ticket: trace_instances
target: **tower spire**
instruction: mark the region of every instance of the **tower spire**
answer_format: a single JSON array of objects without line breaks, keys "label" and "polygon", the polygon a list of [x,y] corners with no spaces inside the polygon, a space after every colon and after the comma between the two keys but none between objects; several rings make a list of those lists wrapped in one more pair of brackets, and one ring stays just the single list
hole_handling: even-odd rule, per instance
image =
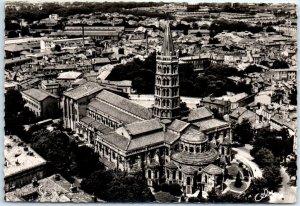
[{"label": "tower spire", "polygon": [[155,99],[153,110],[153,116],[154,116],[160,119],[168,119],[172,120],[173,119],[180,118],[180,107],[179,84],[178,59],[174,52],[174,48],[169,23],[168,21],[165,28],[165,32],[164,39],[162,47],[161,55],[157,55],[156,60],[157,64],[156,68],[155,85],[155,91],[154,95]]},{"label": "tower spire", "polygon": [[172,34],[170,29],[169,20],[166,23],[164,37],[164,38],[163,42],[161,55],[164,56],[172,56],[176,55],[174,53],[174,47],[172,39]]}]

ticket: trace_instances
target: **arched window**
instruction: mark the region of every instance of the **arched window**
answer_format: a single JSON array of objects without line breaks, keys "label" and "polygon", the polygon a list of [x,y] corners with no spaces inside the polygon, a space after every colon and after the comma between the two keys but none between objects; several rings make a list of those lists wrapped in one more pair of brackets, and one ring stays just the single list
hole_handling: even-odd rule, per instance
[{"label": "arched window", "polygon": [[166,85],[169,85],[169,79],[166,80]]},{"label": "arched window", "polygon": [[165,66],[163,69],[164,73],[167,73],[167,68]]},{"label": "arched window", "polygon": [[166,96],[169,96],[169,89],[167,89],[166,92]]},{"label": "arched window", "polygon": [[173,179],[176,179],[176,170],[174,170],[173,173]]},{"label": "arched window", "polygon": [[166,106],[169,107],[170,105],[169,100],[166,100]]},{"label": "arched window", "polygon": [[166,85],[166,79],[163,79],[163,85]]},{"label": "arched window", "polygon": [[166,103],[166,100],[162,100],[162,106],[164,107]]},{"label": "arched window", "polygon": [[190,185],[191,182],[190,177],[187,177],[187,185]]},{"label": "arched window", "polygon": [[151,170],[148,170],[148,178],[151,179]]}]

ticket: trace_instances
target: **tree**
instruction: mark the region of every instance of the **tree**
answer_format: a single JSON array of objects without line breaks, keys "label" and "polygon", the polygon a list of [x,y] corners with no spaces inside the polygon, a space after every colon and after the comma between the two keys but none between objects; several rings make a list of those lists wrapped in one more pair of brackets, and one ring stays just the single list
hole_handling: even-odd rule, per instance
[{"label": "tree", "polygon": [[109,202],[154,202],[154,197],[149,189],[145,180],[141,174],[134,176],[128,176],[125,172],[117,171],[110,171],[112,170],[104,171],[100,170],[95,172],[88,177],[83,180],[81,184],[81,188],[87,192],[91,194],[95,194],[99,198]]},{"label": "tree", "polygon": [[253,130],[250,121],[247,119],[243,119],[243,121],[239,124],[234,125],[232,133],[233,137],[233,141],[234,141],[238,142],[242,144],[246,144],[250,143],[253,139]]},{"label": "tree", "polygon": [[280,167],[277,165],[272,165],[264,167],[263,172],[263,176],[266,180],[266,186],[269,190],[273,190],[275,193],[280,188],[282,181],[282,177],[280,171]]},{"label": "tree", "polygon": [[201,32],[197,32],[196,35],[196,37],[202,37],[202,36]]},{"label": "tree", "polygon": [[258,165],[262,167],[273,164],[273,163],[275,160],[273,153],[268,149],[266,148],[261,148],[258,152],[254,154],[254,160]]},{"label": "tree", "polygon": [[214,202],[218,202],[218,194],[217,194],[215,189],[214,186],[210,192],[208,192],[208,196],[207,197],[208,201],[214,203]]},{"label": "tree", "polygon": [[17,135],[22,138],[25,132],[22,124],[26,124],[34,122],[36,118],[34,114],[26,108],[24,107],[25,103],[20,92],[16,90],[9,90],[5,95],[5,133],[8,134],[13,134]]},{"label": "tree", "polygon": [[19,37],[19,34],[15,31],[9,31],[7,36],[8,38],[12,38]]},{"label": "tree", "polygon": [[266,28],[266,32],[276,32],[276,31],[273,27],[269,26]]},{"label": "tree", "polygon": [[275,69],[280,69],[289,68],[289,67],[288,63],[283,60],[275,60],[273,63],[272,68]]},{"label": "tree", "polygon": [[60,52],[61,50],[61,46],[57,44],[56,46],[55,44],[54,50]]},{"label": "tree", "polygon": [[186,102],[180,102],[180,112],[182,117],[187,116],[188,116],[188,115],[190,111],[188,107],[187,106]]},{"label": "tree", "polygon": [[84,146],[80,146],[75,152],[75,160],[77,165],[78,171],[78,175],[82,177],[86,177],[92,173],[93,172],[99,170],[103,170],[104,168],[103,164],[100,163],[98,154],[94,153],[93,149],[89,148],[91,147]]},{"label": "tree", "polygon": [[286,172],[291,176],[296,176],[297,172],[297,164],[296,160],[292,160],[287,163],[287,167]]},{"label": "tree", "polygon": [[209,40],[209,44],[218,44],[221,42],[216,38],[210,38]]},{"label": "tree", "polygon": [[289,96],[290,104],[293,105],[297,105],[297,87],[295,86],[291,91],[290,95]]},{"label": "tree", "polygon": [[242,185],[241,177],[240,176],[240,172],[238,172],[236,177],[234,185],[236,186],[234,187],[240,188]]},{"label": "tree", "polygon": [[246,74],[257,72],[262,72],[262,67],[261,67],[254,65],[250,65],[247,67],[246,68],[244,71]]},{"label": "tree", "polygon": [[179,184],[175,183],[174,184],[170,184],[169,186],[169,190],[170,194],[176,196],[180,196],[182,194],[181,187]]},{"label": "tree", "polygon": [[74,158],[74,153],[77,149],[76,143],[72,140],[64,133],[60,131],[56,131],[50,132],[46,130],[42,129],[34,135],[30,140],[32,148],[38,153],[45,159],[47,160],[49,168],[48,171],[50,174],[55,173],[59,173],[63,175],[63,176],[67,178],[73,175],[76,175],[77,171],[77,166],[76,162]]}]

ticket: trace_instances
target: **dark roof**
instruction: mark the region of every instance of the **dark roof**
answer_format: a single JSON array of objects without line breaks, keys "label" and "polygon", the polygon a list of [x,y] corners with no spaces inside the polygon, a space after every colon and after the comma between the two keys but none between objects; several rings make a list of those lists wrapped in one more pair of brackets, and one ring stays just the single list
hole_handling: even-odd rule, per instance
[{"label": "dark roof", "polygon": [[182,132],[189,124],[189,123],[176,119],[175,119],[168,128],[168,129],[178,132]]},{"label": "dark roof", "polygon": [[171,131],[166,131],[165,134],[165,141],[167,144],[171,144],[175,141],[180,138],[180,135],[175,133]]},{"label": "dark roof", "polygon": [[166,162],[165,167],[172,169],[177,169],[177,165],[172,161],[171,161],[167,163]]},{"label": "dark roof", "polygon": [[113,131],[111,128],[105,125],[98,121],[97,121],[90,117],[83,117],[80,121],[88,125],[89,125],[100,132],[104,134],[107,134]]},{"label": "dark roof", "polygon": [[98,111],[102,112],[107,115],[116,119],[117,119],[123,123],[128,124],[128,123],[132,123],[141,120],[136,117],[127,113],[104,102],[95,99],[88,104],[88,108],[93,108],[97,110]]},{"label": "dark roof", "polygon": [[207,119],[209,120],[200,121],[202,122],[192,123],[195,125],[199,127],[201,131],[204,131],[212,129],[222,127],[226,127],[230,125],[227,122],[216,119]]},{"label": "dark roof", "polygon": [[215,175],[221,174],[223,173],[223,169],[213,164],[210,164],[202,170],[204,172],[208,174]]},{"label": "dark roof", "polygon": [[128,99],[113,93],[106,90],[102,90],[96,97],[96,98],[108,103],[125,111],[137,116],[138,117],[145,120],[147,119],[151,119],[152,118],[152,114],[151,111],[144,107],[134,103]]},{"label": "dark roof", "polygon": [[128,124],[124,126],[131,135],[136,135],[153,131],[161,129],[162,130],[163,128],[161,124],[160,125],[159,120],[155,119],[150,119],[152,120],[147,120],[135,122],[130,124]]},{"label": "dark roof", "polygon": [[152,133],[145,135],[141,136],[143,137],[136,138],[131,140],[129,146],[128,145],[128,150],[133,150],[146,147],[146,146],[150,146],[156,144],[160,144],[164,143],[164,133],[163,131],[159,131],[161,132]]},{"label": "dark roof", "polygon": [[103,136],[103,139],[110,144],[111,144],[119,149],[122,149],[120,150],[126,151],[128,147],[128,145],[130,141],[129,139],[114,132],[114,133],[107,134]]},{"label": "dark roof", "polygon": [[202,119],[209,118],[207,117],[212,117],[213,115],[213,114],[210,110],[205,107],[201,107],[196,109],[191,110],[188,116],[188,122],[192,122],[201,120]]},{"label": "dark roof", "polygon": [[183,165],[181,170],[182,170],[183,173],[188,174],[193,174],[198,170],[190,166],[187,166]]},{"label": "dark roof", "polygon": [[218,152],[214,149],[212,149],[202,153],[190,153],[186,151],[182,151],[177,153],[172,154],[171,159],[175,161],[176,162],[187,165],[193,165],[197,166],[204,165],[212,163],[216,160],[218,159]]},{"label": "dark roof", "polygon": [[42,101],[47,98],[50,97],[57,99],[59,98],[59,97],[55,95],[44,90],[40,89],[30,88],[32,89],[25,90],[21,92],[24,93],[24,94],[29,96],[38,101]]},{"label": "dark roof", "polygon": [[77,100],[87,96],[89,96],[96,93],[101,91],[104,87],[95,82],[87,82],[75,88],[68,91],[64,92],[64,95],[69,97],[75,100]]}]

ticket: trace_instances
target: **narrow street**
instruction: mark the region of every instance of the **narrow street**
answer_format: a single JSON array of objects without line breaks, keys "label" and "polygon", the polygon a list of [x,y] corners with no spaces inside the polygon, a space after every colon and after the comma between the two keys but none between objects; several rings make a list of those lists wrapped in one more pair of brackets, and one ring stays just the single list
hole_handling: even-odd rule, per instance
[{"label": "narrow street", "polygon": [[258,178],[262,177],[262,171],[256,163],[252,161],[253,159],[253,158],[250,154],[251,146],[246,144],[244,147],[234,148],[232,149],[238,153],[235,156],[236,159],[242,162],[246,165],[252,170],[254,178]]},{"label": "narrow street", "polygon": [[281,175],[283,179],[282,182],[282,186],[279,190],[279,192],[273,193],[270,197],[270,203],[296,203],[297,189],[295,186],[289,186],[288,184],[290,180],[290,178],[286,171],[284,167],[281,167],[280,169]]}]

